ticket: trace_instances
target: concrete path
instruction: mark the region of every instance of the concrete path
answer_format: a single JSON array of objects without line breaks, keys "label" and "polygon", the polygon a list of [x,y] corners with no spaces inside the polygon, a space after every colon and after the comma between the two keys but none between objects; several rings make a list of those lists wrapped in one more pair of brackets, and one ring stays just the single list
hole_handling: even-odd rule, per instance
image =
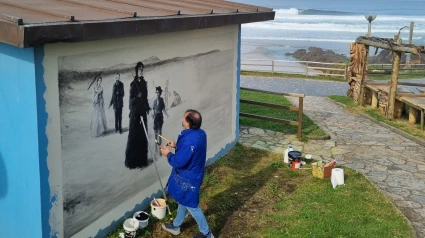
[{"label": "concrete path", "polygon": [[[306,143],[298,142],[295,137],[253,128],[241,128],[240,143],[262,149],[266,149],[281,153],[285,150],[290,143],[297,150],[301,150],[305,154],[312,154],[314,159],[335,159],[339,165],[343,165],[361,172],[398,206],[412,224],[418,237],[425,237],[425,148],[420,145],[360,116],[354,115],[325,97],[307,96],[304,101],[304,113],[308,116],[331,136],[331,140],[325,141],[310,141]],[[289,98],[296,106],[298,98]],[[269,88],[256,87],[267,91]]]}]

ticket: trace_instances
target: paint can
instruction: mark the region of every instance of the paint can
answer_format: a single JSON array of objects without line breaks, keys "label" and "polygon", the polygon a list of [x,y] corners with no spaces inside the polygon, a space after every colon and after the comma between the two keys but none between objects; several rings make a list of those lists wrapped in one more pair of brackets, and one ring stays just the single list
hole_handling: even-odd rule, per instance
[{"label": "paint can", "polygon": [[301,165],[301,162],[297,162],[293,161],[291,166],[293,166],[290,168],[295,169],[299,169]]},{"label": "paint can", "polygon": [[123,225],[124,231],[124,237],[127,238],[135,238],[136,236],[137,230],[139,227],[139,221],[133,218],[130,218],[125,220]]},{"label": "paint can", "polygon": [[155,200],[152,200],[151,203],[151,214],[157,218],[159,219],[163,219],[165,217],[166,213],[166,201],[163,199],[156,199],[156,200],[159,204],[161,206],[158,206],[158,204],[156,204]]},{"label": "paint can", "polygon": [[138,220],[139,224],[139,229],[142,229],[148,226],[149,216],[149,214],[143,211],[138,211],[140,212],[136,212],[133,217],[134,219]]}]

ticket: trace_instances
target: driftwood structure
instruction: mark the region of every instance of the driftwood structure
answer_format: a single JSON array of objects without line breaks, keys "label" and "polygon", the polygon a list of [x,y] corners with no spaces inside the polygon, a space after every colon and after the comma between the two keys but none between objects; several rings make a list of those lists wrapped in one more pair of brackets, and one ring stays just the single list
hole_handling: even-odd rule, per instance
[{"label": "driftwood structure", "polygon": [[[410,44],[402,44],[401,39],[399,39],[399,35],[395,35],[394,39],[387,38],[367,37],[361,36],[357,38],[355,43],[350,43],[350,57],[351,59],[348,71],[348,83],[350,84],[350,88],[346,95],[353,97],[359,105],[364,105],[365,101],[371,102],[372,105],[377,105],[378,98],[376,93],[381,92],[381,96],[379,104],[381,111],[386,114],[387,119],[391,120],[400,115],[401,113],[403,103],[407,103],[405,98],[410,97],[416,98],[421,97],[425,98],[425,94],[414,94],[410,92],[397,91],[401,54],[404,53],[410,53],[416,55],[423,53],[425,53],[425,46],[418,46]],[[391,76],[391,80],[389,83],[371,82],[367,82],[367,67],[368,63],[367,61],[369,49],[370,46],[376,48],[376,50],[381,49],[391,50],[393,55]],[[423,115],[425,107],[419,106],[415,104],[414,107],[421,111],[421,124],[423,128]],[[368,84],[368,90],[372,89],[375,93],[369,98],[365,92]],[[412,117],[416,120],[417,117],[415,112],[411,111]],[[425,86],[425,85],[418,85],[413,86]],[[396,102],[396,98],[400,99]]]}]

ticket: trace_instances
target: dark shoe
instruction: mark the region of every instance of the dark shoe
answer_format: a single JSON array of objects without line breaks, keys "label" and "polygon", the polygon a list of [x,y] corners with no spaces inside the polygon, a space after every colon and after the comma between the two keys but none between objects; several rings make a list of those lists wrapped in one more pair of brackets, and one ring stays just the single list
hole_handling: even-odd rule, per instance
[{"label": "dark shoe", "polygon": [[200,233],[197,235],[193,236],[193,238],[214,238],[214,236],[211,231],[206,235],[205,235],[201,233]]},{"label": "dark shoe", "polygon": [[162,224],[162,228],[166,231],[174,235],[178,235],[181,234],[180,227],[175,227],[173,224],[173,222],[167,222],[169,223],[164,223]]},{"label": "dark shoe", "polygon": [[119,133],[122,134],[122,129],[121,130],[120,128]]}]

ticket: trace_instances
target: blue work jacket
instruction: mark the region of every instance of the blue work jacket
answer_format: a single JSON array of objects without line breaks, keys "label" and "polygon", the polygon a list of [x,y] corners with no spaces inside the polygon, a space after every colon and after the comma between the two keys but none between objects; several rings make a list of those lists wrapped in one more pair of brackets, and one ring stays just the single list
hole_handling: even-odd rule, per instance
[{"label": "blue work jacket", "polygon": [[207,141],[207,137],[205,131],[201,129],[195,130],[191,129],[183,130],[177,139],[175,155],[170,152],[167,156],[169,164],[173,167],[171,174],[168,181],[168,192],[175,201],[185,206],[193,208],[197,207],[199,204],[199,195],[200,189],[204,176],[206,159]]}]

